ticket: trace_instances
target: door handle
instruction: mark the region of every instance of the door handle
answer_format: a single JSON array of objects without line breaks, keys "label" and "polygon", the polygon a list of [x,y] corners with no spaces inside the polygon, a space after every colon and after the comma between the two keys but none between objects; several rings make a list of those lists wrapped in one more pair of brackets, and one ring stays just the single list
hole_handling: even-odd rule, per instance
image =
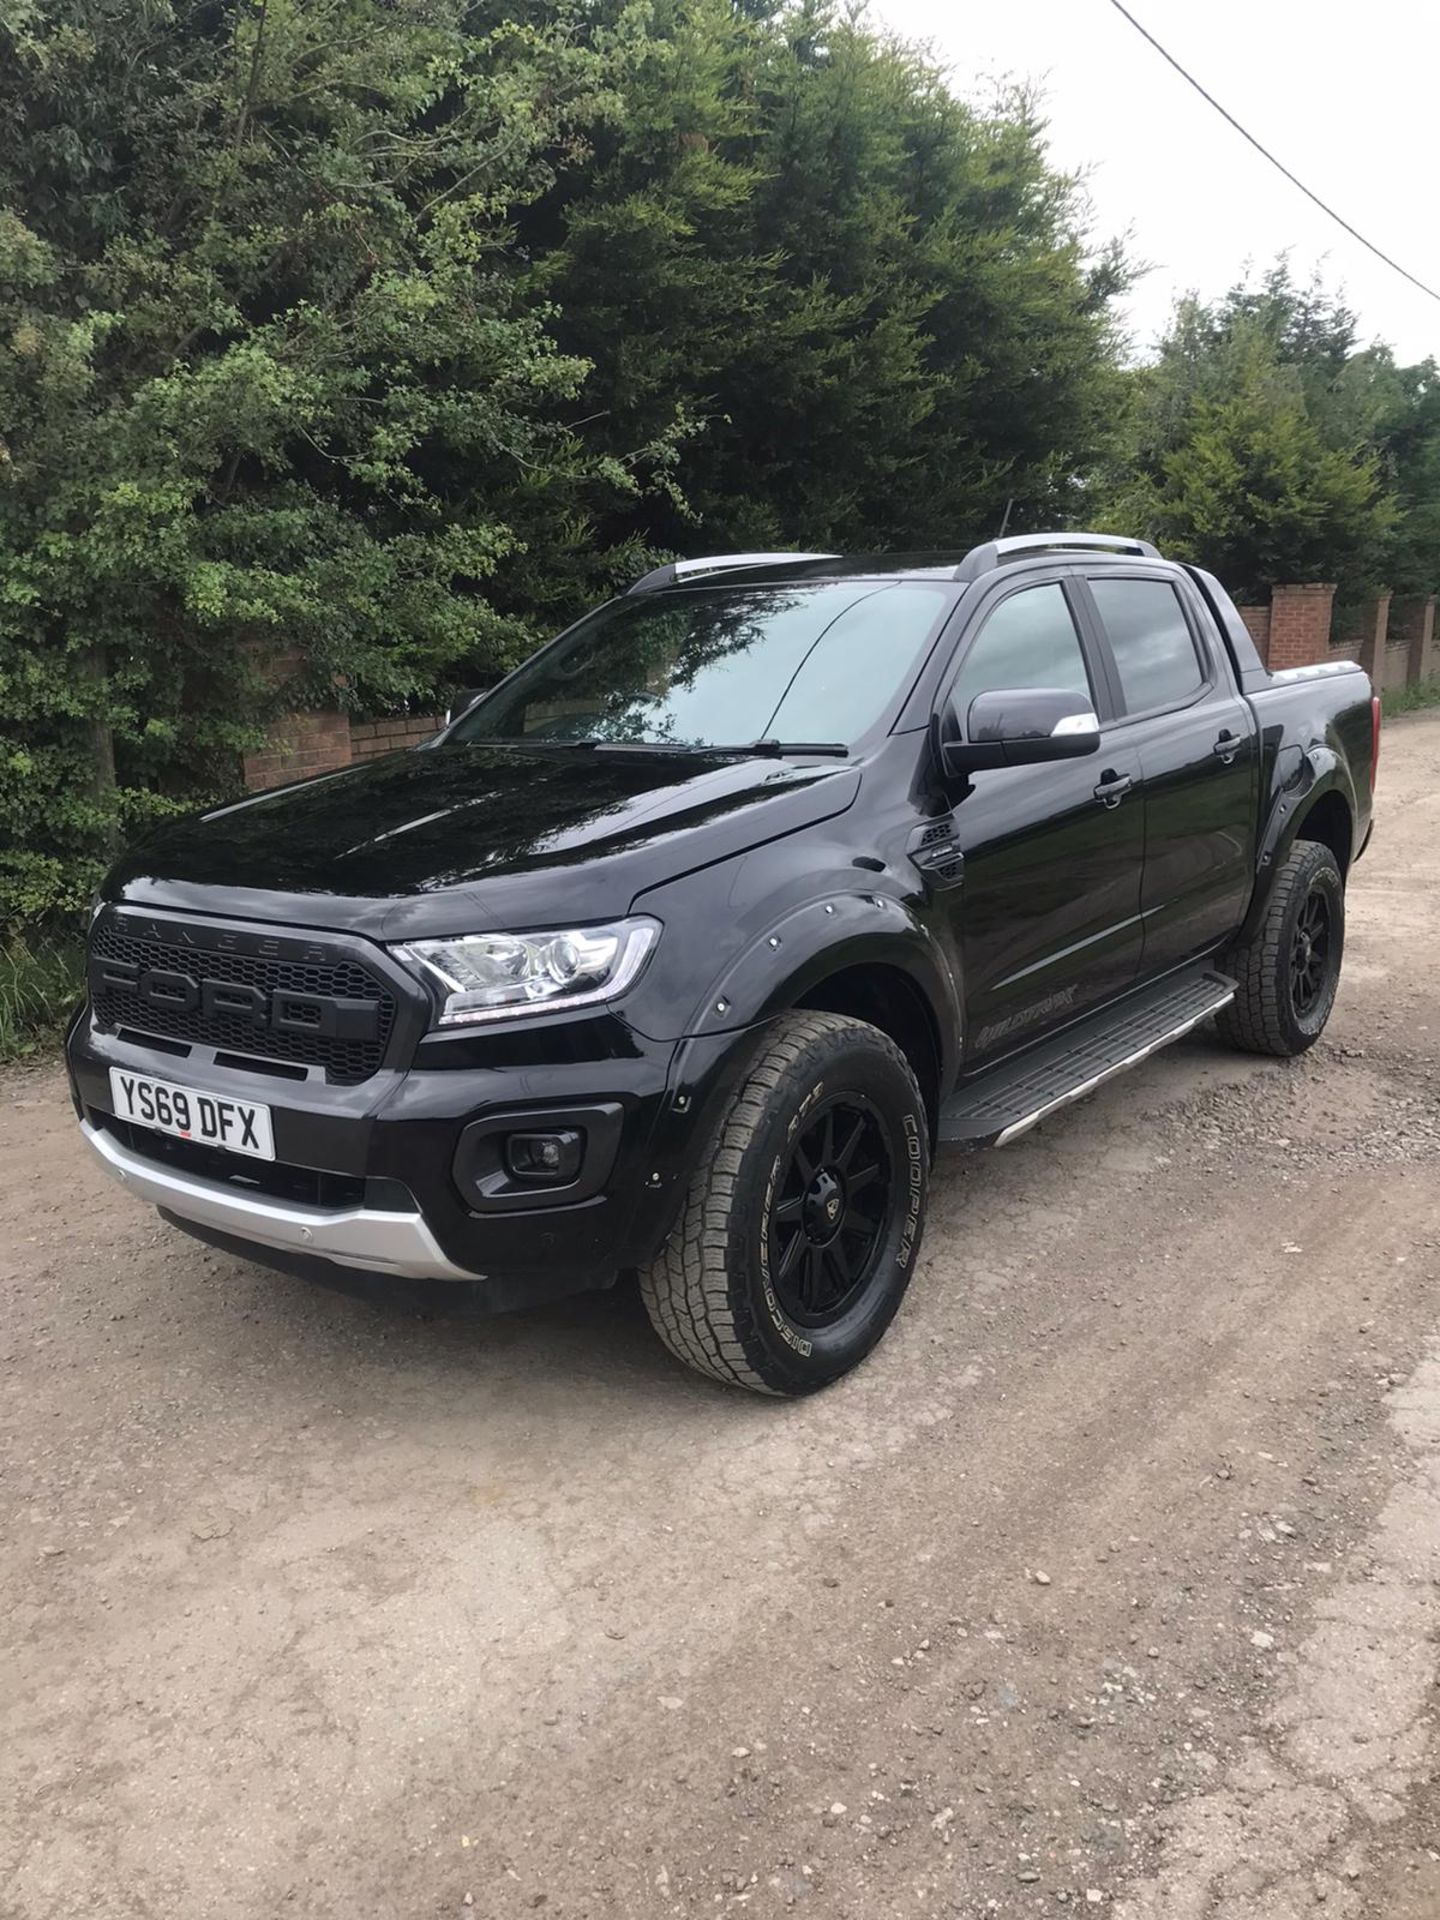
[{"label": "door handle", "polygon": [[1241,739],[1226,728],[1222,731],[1212,746],[1212,753],[1220,759],[1223,764],[1230,764],[1235,758],[1243,743]]},{"label": "door handle", "polygon": [[1134,783],[1131,775],[1107,771],[1093,790],[1094,798],[1109,809],[1118,806],[1123,795],[1131,790]]}]

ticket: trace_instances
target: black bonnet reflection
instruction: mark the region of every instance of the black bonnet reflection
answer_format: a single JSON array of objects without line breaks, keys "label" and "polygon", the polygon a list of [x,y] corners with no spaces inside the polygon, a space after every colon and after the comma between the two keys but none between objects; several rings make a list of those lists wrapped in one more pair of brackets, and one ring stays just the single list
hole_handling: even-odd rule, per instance
[{"label": "black bonnet reflection", "polygon": [[495,874],[596,860],[681,828],[692,828],[765,797],[825,777],[825,770],[689,754],[572,753],[494,746],[451,745],[370,763],[295,790],[269,795],[165,828],[133,849],[116,874],[122,880],[145,875],[162,849],[167,877],[213,885],[375,897],[446,889]]}]

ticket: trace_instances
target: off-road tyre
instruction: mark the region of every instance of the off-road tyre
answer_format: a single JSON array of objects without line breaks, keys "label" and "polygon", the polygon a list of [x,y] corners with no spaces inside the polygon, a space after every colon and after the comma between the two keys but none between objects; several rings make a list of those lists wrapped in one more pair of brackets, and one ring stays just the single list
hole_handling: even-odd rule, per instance
[{"label": "off-road tyre", "polygon": [[[833,1382],[858,1364],[879,1341],[900,1305],[918,1256],[928,1187],[929,1131],[922,1095],[907,1060],[887,1036],[863,1021],[828,1013],[795,1011],[776,1020],[763,1049],[730,1102],[692,1181],[667,1244],[640,1276],[643,1300],[658,1335],[682,1362],[717,1381],[779,1396],[802,1396]],[[884,1200],[872,1203],[877,1223],[868,1239],[871,1179],[855,1158],[854,1195],[840,1200],[843,1243],[805,1240],[798,1258],[806,1275],[818,1268],[832,1289],[841,1289],[853,1259],[856,1293],[839,1292],[830,1313],[805,1314],[795,1295],[804,1281],[780,1281],[794,1231],[825,1233],[833,1178],[838,1195],[848,1180],[840,1152],[857,1126],[861,1152],[886,1165]],[[832,1141],[833,1175],[809,1144]]]},{"label": "off-road tyre", "polygon": [[[1292,1057],[1305,1051],[1319,1038],[1330,1016],[1339,982],[1344,940],[1344,882],[1333,852],[1318,841],[1297,841],[1276,875],[1263,918],[1249,942],[1234,947],[1220,965],[1238,981],[1236,997],[1216,1018],[1220,1036],[1241,1050],[1278,1057]],[[1302,922],[1318,913],[1323,919],[1328,944],[1312,1000],[1295,992],[1295,976],[1302,953]]]}]

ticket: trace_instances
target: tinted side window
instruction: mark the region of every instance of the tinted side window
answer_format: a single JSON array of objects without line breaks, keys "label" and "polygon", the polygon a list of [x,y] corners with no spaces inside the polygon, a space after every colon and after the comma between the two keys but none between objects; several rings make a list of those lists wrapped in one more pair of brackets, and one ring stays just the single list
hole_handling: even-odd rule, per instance
[{"label": "tinted side window", "polygon": [[1108,636],[1116,662],[1127,711],[1134,713],[1185,704],[1199,691],[1206,678],[1176,591],[1165,581],[1091,579],[1089,583]]},{"label": "tinted side window", "polygon": [[1008,597],[988,616],[966,654],[956,679],[953,697],[963,719],[976,696],[989,690],[1022,688],[1052,688],[1080,692],[1089,701],[1093,696],[1080,640],[1063,591],[1057,583],[1027,588]]}]

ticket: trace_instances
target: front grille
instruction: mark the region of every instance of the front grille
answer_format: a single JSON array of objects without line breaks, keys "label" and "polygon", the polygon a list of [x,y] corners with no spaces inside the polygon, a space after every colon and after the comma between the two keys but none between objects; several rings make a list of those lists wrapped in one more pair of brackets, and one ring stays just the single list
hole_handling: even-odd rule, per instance
[{"label": "front grille", "polygon": [[268,1162],[232,1154],[199,1142],[185,1141],[92,1109],[88,1115],[92,1124],[103,1127],[131,1152],[154,1163],[187,1174],[278,1200],[334,1210],[367,1206],[367,1182],[363,1176],[332,1173],[277,1161]]},{"label": "front grille", "polygon": [[142,936],[117,917],[101,916],[91,932],[91,951],[97,958],[132,963],[142,969],[204,975],[207,979],[250,986],[265,994],[304,994],[373,1002],[378,1012],[375,1038],[355,1039],[301,1031],[275,1031],[258,1027],[240,1014],[208,1014],[198,1009],[137,1003],[134,994],[92,986],[95,1023],[104,1028],[127,1028],[235,1053],[321,1067],[332,1083],[352,1084],[365,1080],[381,1066],[397,1014],[396,997],[385,984],[358,961],[339,954],[322,961],[254,956],[215,948],[199,949]]}]

